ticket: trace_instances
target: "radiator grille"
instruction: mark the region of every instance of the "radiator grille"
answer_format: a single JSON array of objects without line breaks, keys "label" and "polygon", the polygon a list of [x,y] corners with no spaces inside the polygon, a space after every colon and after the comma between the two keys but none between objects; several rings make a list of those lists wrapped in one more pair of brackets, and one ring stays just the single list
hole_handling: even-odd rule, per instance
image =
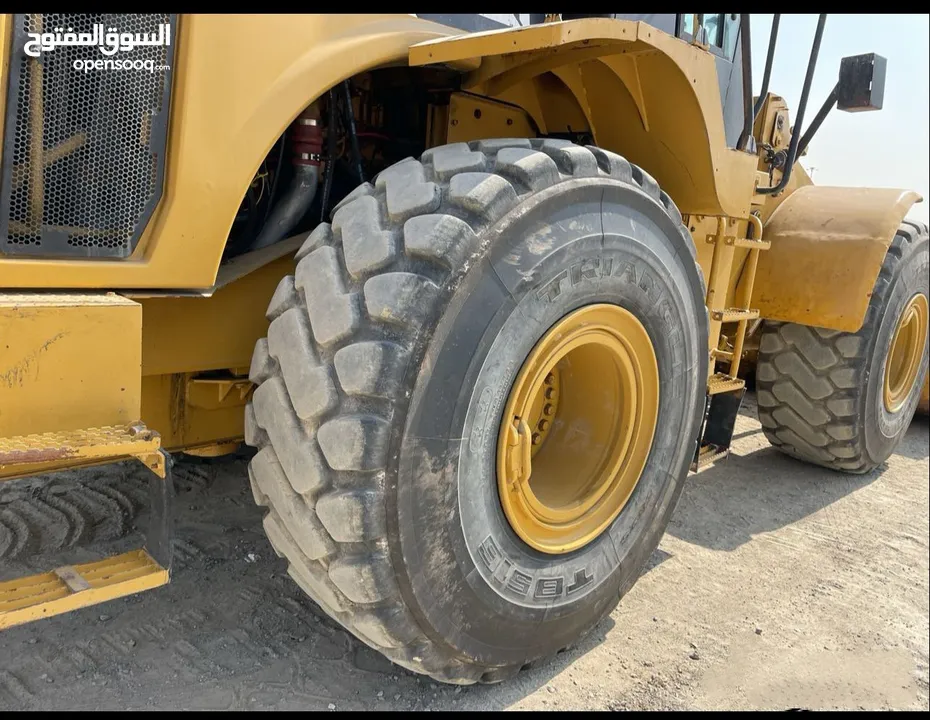
[{"label": "radiator grille", "polygon": [[[169,94],[176,24],[173,14],[98,14],[15,14],[3,141],[2,184],[0,191],[0,253],[54,257],[127,257],[133,250],[159,200],[163,183]],[[93,46],[60,46],[32,58],[24,52],[30,33],[55,32],[94,33],[94,28],[133,34],[158,32],[161,23],[170,23],[170,43],[141,46],[107,56]],[[75,62],[110,61],[110,67],[87,70],[75,68]],[[134,63],[135,67],[119,69],[117,61]]]}]

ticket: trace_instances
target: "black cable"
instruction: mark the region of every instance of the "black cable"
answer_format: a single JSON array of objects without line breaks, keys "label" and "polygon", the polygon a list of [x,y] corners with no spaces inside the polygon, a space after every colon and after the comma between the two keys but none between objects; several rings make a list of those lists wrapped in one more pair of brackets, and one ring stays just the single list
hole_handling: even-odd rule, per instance
[{"label": "black cable", "polygon": [[237,215],[234,221],[241,223],[238,230],[234,228],[229,237],[223,255],[225,260],[241,254],[246,251],[248,246],[257,234],[257,224],[258,202],[255,196],[254,185],[249,185],[244,201],[247,205],[244,218]]},{"label": "black cable", "polygon": [[328,117],[327,140],[327,158],[324,179],[323,195],[321,203],[321,222],[325,222],[327,217],[335,168],[336,142],[336,115],[335,98],[332,88],[328,94]]},{"label": "black cable", "polygon": [[758,115],[761,109],[768,91],[776,44],[780,20],[780,14],[774,14],[771,29],[766,61],[760,93],[754,108],[754,115]]},{"label": "black cable", "polygon": [[801,129],[816,65],[827,15],[822,13],[819,18],[810,55],[807,71],[802,89],[797,116],[789,145],[787,157],[781,180],[774,186],[757,188],[757,194],[772,194],[777,193],[784,189],[789,181],[794,164],[797,159],[797,152],[801,134]]},{"label": "black cable", "polygon": [[365,183],[365,178],[362,163],[362,157],[360,151],[357,134],[353,108],[351,100],[350,88],[348,80],[343,80],[343,87],[346,105],[347,125],[347,130],[349,134],[350,146],[358,177],[359,183]]},{"label": "black cable", "polygon": [[279,177],[283,168],[283,161],[285,146],[285,136],[283,133],[280,139],[280,147],[278,155],[278,161],[270,190],[268,201],[262,222],[262,227],[266,223],[272,207],[278,183]]}]

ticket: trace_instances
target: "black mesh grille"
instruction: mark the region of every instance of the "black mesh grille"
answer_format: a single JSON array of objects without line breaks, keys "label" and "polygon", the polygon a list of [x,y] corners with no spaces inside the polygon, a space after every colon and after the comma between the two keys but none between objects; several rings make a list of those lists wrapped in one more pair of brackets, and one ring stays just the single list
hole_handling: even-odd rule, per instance
[{"label": "black mesh grille", "polygon": [[[126,257],[132,252],[162,193],[169,95],[176,24],[173,14],[110,14],[16,14],[5,119],[0,198],[0,253],[46,256]],[[169,45],[146,45],[107,57],[95,46],[60,46],[33,59],[24,52],[29,33],[63,31],[93,34],[95,25],[123,33],[158,33],[160,23],[171,23]],[[75,69],[75,61],[110,61],[110,67],[89,70]],[[135,63],[135,67],[118,69],[116,61]]]}]

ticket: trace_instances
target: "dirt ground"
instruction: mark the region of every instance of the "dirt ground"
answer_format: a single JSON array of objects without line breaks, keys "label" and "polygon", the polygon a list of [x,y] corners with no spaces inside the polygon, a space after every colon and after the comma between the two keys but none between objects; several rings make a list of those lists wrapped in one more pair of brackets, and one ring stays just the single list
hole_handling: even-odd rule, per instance
[{"label": "dirt ground", "polygon": [[[0,709],[484,709],[869,708],[928,709],[928,564],[928,462],[930,431],[926,417],[915,419],[899,452],[883,467],[866,476],[842,475],[796,463],[768,447],[755,419],[754,397],[748,395],[730,459],[690,478],[669,530],[640,580],[609,618],[580,646],[504,685],[457,688],[440,685],[391,665],[327,620],[290,580],[262,534],[259,510],[252,504],[243,460],[220,465],[178,467],[178,519],[175,576],[170,586],[0,633]],[[145,476],[126,465],[73,473],[111,518],[80,533],[92,542],[86,554],[133,545],[132,526],[144,498]],[[29,513],[29,506],[56,507],[34,480],[7,484],[0,495],[0,559],[5,574],[27,567],[4,530]],[[51,550],[67,541],[51,536],[39,540],[38,550]]]}]

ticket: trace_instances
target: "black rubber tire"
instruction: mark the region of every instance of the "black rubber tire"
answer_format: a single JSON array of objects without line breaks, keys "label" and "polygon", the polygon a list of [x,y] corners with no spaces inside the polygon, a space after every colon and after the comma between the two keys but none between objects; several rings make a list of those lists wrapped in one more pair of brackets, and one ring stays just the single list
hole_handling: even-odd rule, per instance
[{"label": "black rubber tire", "polygon": [[[315,229],[297,255],[297,274],[282,280],[268,308],[269,334],[256,345],[250,376],[258,386],[246,411],[246,442],[260,449],[249,466],[256,502],[269,508],[263,524],[275,550],[289,561],[289,573],[330,616],[399,665],[450,683],[498,682],[572,644],[612,610],[634,582],[664,532],[695,450],[707,375],[707,326],[703,279],[679,211],[649,175],[615,154],[562,141],[509,139],[442,146],[392,166],[339,203],[331,222]],[[659,361],[661,390],[658,426],[646,470],[626,508],[596,541],[569,555],[542,555],[522,543],[506,523],[497,496],[493,460],[502,405],[526,354],[548,327],[571,310],[595,302],[615,302],[634,312],[649,332]]]},{"label": "black rubber tire", "polygon": [[906,219],[897,232],[883,262],[863,324],[856,334],[790,323],[766,322],[763,327],[756,376],[759,419],[769,443],[787,454],[810,463],[850,473],[864,473],[873,470],[891,455],[906,431],[915,412],[929,364],[926,344],[922,364],[907,402],[895,413],[889,413],[882,400],[885,364],[894,332],[905,305],[917,293],[928,293],[928,226]]}]

